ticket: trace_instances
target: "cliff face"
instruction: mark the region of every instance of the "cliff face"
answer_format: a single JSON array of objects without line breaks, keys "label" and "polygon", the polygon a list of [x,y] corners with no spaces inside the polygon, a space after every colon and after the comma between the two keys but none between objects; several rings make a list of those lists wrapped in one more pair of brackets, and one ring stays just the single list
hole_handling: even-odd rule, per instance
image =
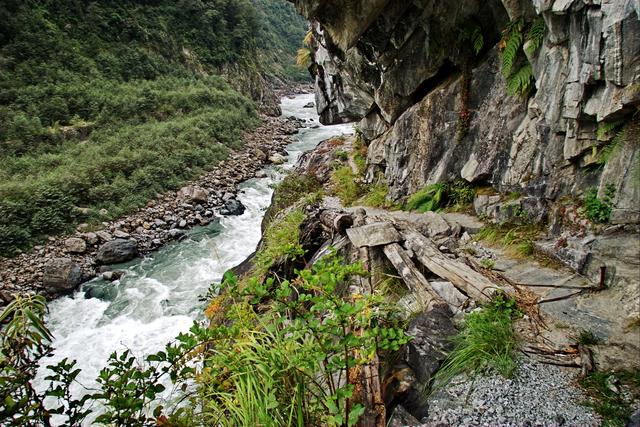
[{"label": "cliff face", "polygon": [[[519,202],[533,219],[556,215],[555,202],[568,196],[578,200],[587,189],[596,186],[602,198],[607,184],[616,188],[612,224],[634,224],[640,222],[638,178],[640,139],[637,111],[640,100],[640,4],[635,0],[494,0],[417,1],[377,0],[342,1],[294,0],[298,10],[312,22],[314,61],[309,70],[315,75],[317,106],[324,124],[356,120],[368,144],[368,178],[383,172],[389,184],[389,198],[400,199],[431,183],[464,179],[477,185],[489,185],[502,193],[521,193]],[[524,96],[508,95],[511,80],[504,77],[503,56],[508,53],[508,31],[521,21],[523,44],[514,68],[529,66],[536,85]],[[491,200],[475,201],[478,213],[497,214],[501,206],[491,206]],[[537,44],[529,35],[536,22],[544,25],[544,35]],[[615,127],[625,129],[624,137],[615,138],[616,131],[604,132]],[[481,34],[481,42],[475,53],[473,32]],[[601,151],[610,153],[604,163]]]}]

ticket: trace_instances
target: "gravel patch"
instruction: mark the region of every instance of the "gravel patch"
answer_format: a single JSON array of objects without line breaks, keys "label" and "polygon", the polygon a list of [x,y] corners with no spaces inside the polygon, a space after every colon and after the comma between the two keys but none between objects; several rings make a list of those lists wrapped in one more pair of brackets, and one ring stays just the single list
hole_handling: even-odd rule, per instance
[{"label": "gravel patch", "polygon": [[472,381],[461,377],[455,379],[448,385],[436,393],[429,401],[429,417],[422,420],[424,426],[501,426],[588,427],[600,425],[600,418],[589,408],[580,404],[588,398],[576,384],[578,370],[536,363],[529,358],[522,360],[514,378],[506,379],[497,374],[484,375]]}]

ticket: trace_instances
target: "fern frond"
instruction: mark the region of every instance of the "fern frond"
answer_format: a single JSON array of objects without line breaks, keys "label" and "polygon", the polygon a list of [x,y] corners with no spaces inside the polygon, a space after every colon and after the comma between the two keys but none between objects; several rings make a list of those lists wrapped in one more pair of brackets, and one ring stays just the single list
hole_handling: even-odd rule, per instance
[{"label": "fern frond", "polygon": [[596,131],[596,135],[597,139],[602,140],[607,139],[610,133],[617,129],[623,124],[623,120],[618,120],[611,122],[600,122]]},{"label": "fern frond", "polygon": [[311,62],[312,58],[312,54],[310,49],[305,48],[301,48],[297,50],[296,60],[296,64],[300,67],[308,67]]},{"label": "fern frond", "polygon": [[518,56],[518,53],[524,41],[523,28],[523,23],[522,19],[517,19],[517,20],[510,22],[505,29],[503,33],[503,40],[501,44],[504,46],[502,53],[502,71],[504,76],[507,77],[511,75],[513,68],[513,66]]},{"label": "fern frond", "polygon": [[303,40],[303,44],[308,47],[310,47],[312,42],[313,42],[314,38],[312,31],[308,31],[305,36]]},{"label": "fern frond", "polygon": [[626,127],[624,127],[617,131],[616,134],[609,144],[604,147],[600,153],[598,160],[598,163],[602,164],[606,164],[612,156],[616,153],[619,148],[623,146],[626,139]]},{"label": "fern frond", "polygon": [[516,72],[507,78],[507,91],[510,95],[515,96],[526,97],[532,88],[535,80],[534,78],[531,64],[527,63]]},{"label": "fern frond", "polygon": [[472,43],[475,54],[478,55],[484,46],[484,38],[481,30],[480,27],[476,26],[473,31],[471,38]]},{"label": "fern frond", "polygon": [[534,53],[542,46],[546,29],[544,18],[542,16],[538,16],[533,22],[526,36],[526,40],[530,43],[527,47],[527,53],[532,54]]}]

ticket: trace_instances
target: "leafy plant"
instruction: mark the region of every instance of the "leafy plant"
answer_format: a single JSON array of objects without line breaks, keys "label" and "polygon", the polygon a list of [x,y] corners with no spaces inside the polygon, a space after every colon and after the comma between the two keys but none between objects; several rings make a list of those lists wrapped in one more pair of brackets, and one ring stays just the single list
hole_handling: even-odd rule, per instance
[{"label": "leafy plant", "polygon": [[605,223],[609,222],[613,209],[613,203],[615,195],[615,188],[612,183],[605,186],[605,193],[602,199],[598,198],[598,192],[596,188],[591,188],[585,193],[583,211],[586,217],[591,221],[601,223]]},{"label": "leafy plant", "polygon": [[483,267],[487,269],[492,270],[495,268],[495,261],[489,258],[483,258],[480,263],[482,266]]},{"label": "leafy plant", "polygon": [[582,330],[579,335],[576,341],[578,344],[587,345],[596,345],[601,343],[602,339],[596,335],[593,331],[587,330]]},{"label": "leafy plant", "polygon": [[544,38],[546,31],[546,27],[544,19],[542,16],[537,16],[532,23],[527,33],[526,38],[528,42],[527,51],[530,55],[536,52],[543,44]]},{"label": "leafy plant", "polygon": [[460,31],[459,38],[461,42],[470,42],[474,52],[477,56],[481,52],[484,46],[484,37],[482,33],[482,29],[478,24],[472,23],[462,27],[464,28]]},{"label": "leafy plant", "polygon": [[527,64],[523,66],[516,72],[510,75],[507,81],[507,90],[508,94],[513,96],[517,95],[521,97],[526,97],[531,90],[535,81],[531,64]]}]

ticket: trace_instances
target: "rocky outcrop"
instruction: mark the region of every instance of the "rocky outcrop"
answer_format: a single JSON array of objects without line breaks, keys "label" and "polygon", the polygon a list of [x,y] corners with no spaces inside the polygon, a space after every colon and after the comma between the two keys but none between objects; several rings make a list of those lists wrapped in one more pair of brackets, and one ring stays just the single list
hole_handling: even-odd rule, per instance
[{"label": "rocky outcrop", "polygon": [[[430,183],[463,179],[477,185],[490,185],[501,193],[514,192],[538,199],[536,216],[544,217],[555,202],[564,197],[580,198],[587,188],[597,187],[601,198],[608,184],[616,188],[612,223],[640,223],[640,187],[636,179],[640,155],[638,118],[632,118],[640,103],[640,12],[637,1],[537,0],[472,0],[405,2],[393,0],[346,2],[342,0],[325,1],[293,0],[299,11],[312,21],[314,40],[314,62],[310,68],[315,77],[317,108],[324,124],[355,120],[369,144],[368,179],[383,172],[390,186],[389,198],[399,200]],[[531,65],[536,87],[527,99],[507,95],[507,83],[501,72],[501,30],[511,21],[533,22],[538,16],[544,20],[545,32],[541,47],[529,50],[525,42],[526,59]],[[610,143],[616,132],[595,134],[599,124],[619,122],[627,125],[627,138],[618,144],[603,166],[598,166],[597,156]],[[474,55],[464,34],[471,28],[479,28],[485,42],[478,56]]]}]

